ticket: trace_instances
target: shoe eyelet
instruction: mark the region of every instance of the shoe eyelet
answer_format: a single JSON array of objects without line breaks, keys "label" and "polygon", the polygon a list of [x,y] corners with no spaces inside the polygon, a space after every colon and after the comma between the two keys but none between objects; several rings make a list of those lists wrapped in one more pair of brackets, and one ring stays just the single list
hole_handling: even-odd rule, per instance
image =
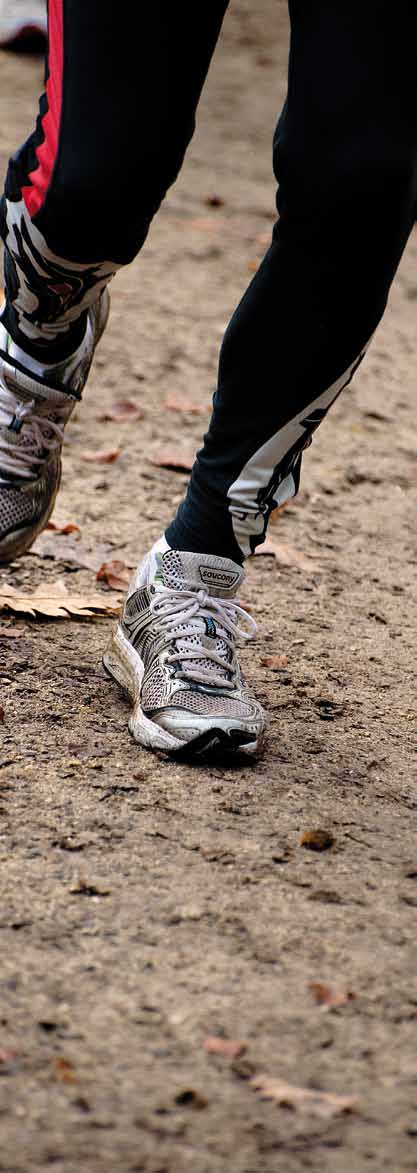
[{"label": "shoe eyelet", "polygon": [[24,418],[18,418],[15,414],[8,425],[8,429],[16,433],[20,432],[23,426]]}]

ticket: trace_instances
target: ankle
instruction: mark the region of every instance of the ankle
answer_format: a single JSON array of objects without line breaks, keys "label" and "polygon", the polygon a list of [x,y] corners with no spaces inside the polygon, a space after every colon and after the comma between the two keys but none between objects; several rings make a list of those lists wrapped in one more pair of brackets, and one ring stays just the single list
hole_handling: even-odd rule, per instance
[{"label": "ankle", "polygon": [[16,313],[11,304],[6,300],[0,319],[1,322],[8,332],[14,344],[21,349],[24,354],[42,365],[57,365],[67,360],[79,347],[85,335],[87,314],[85,310],[75,323],[73,323],[65,334],[46,339],[41,335],[37,338],[28,338],[19,327]]}]

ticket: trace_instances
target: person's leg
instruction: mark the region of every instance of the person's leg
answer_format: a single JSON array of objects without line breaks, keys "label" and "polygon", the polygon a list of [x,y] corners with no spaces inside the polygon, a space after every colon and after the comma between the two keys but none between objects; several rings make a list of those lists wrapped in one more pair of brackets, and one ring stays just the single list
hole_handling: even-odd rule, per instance
[{"label": "person's leg", "polygon": [[196,108],[228,0],[205,0],[197,6],[176,6],[160,0],[132,5],[122,19],[115,21],[113,0],[49,0],[49,46],[46,91],[42,98],[36,131],[10,161],[0,212],[0,232],[5,248],[5,303],[0,313],[0,562],[7,562],[27,550],[51,513],[59,483],[63,429],[86,380],[96,344],[106,324],[108,308],[107,284],[118,267],[131,261],[143,244],[153,215],[178,172],[193,129]]},{"label": "person's leg", "polygon": [[164,0],[131,5],[121,20],[114,20],[114,4],[108,0],[49,0],[49,47],[46,91],[42,98],[36,131],[10,161],[0,215],[0,232],[6,247],[5,285],[7,302],[2,320],[14,337],[38,358],[47,353],[49,363],[69,352],[81,338],[88,309],[118,267],[131,261],[143,244],[152,218],[168,188],[177,175],[194,128],[195,111],[228,0],[205,0],[197,6],[173,5]]},{"label": "person's leg", "polygon": [[187,495],[166,535],[171,547],[225,555],[240,562],[263,539],[270,510],[297,492],[302,451],[341,389],[348,383],[384,310],[390,286],[415,218],[417,191],[417,77],[415,67],[417,9],[406,0],[398,0],[394,14],[384,0],[319,0],[290,0],[292,31],[288,97],[274,139],[274,165],[278,183],[278,219],[271,247],[229,325],[220,355],[219,380],[209,432],[194,467]]},{"label": "person's leg", "polygon": [[134,577],[123,617],[103,662],[111,673],[130,693],[134,707],[129,726],[137,740],[153,747],[194,754],[216,746],[253,753],[261,741],[265,721],[261,708],[244,688],[233,646],[239,613],[232,601],[244,574],[240,564],[263,537],[270,509],[294,495],[298,486],[302,452],[333,401],[350,379],[383,312],[394,273],[414,220],[417,192],[417,80],[415,66],[417,11],[407,0],[399,0],[393,13],[384,0],[290,0],[292,35],[288,99],[275,136],[274,157],[280,215],[267,256],[232,319],[221,350],[218,387],[210,429],[193,471],[187,497],[166,533],[165,543],[158,543]]}]

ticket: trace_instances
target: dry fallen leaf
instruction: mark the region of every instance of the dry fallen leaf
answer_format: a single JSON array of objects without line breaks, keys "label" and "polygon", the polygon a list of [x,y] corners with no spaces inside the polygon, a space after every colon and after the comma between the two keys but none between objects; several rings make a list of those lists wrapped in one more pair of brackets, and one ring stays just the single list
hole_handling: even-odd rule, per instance
[{"label": "dry fallen leaf", "polygon": [[189,472],[193,467],[195,456],[191,451],[185,450],[164,448],[156,452],[153,457],[150,457],[150,463],[157,467],[161,467],[178,472]]},{"label": "dry fallen leaf", "polygon": [[102,563],[117,557],[119,552],[103,542],[94,542],[90,540],[86,546],[77,534],[73,535],[48,534],[45,529],[33,543],[30,550],[30,556],[49,561],[63,562],[66,566],[71,565],[88,569],[96,573],[98,567]]},{"label": "dry fallen leaf", "polygon": [[204,1050],[209,1054],[214,1054],[223,1056],[230,1059],[236,1059],[246,1053],[247,1045],[244,1041],[234,1040],[216,1036],[207,1036],[203,1043]]},{"label": "dry fallen leaf", "polygon": [[262,1098],[270,1099],[280,1106],[323,1118],[330,1118],[342,1114],[351,1113],[358,1109],[355,1097],[345,1096],[294,1086],[265,1074],[260,1074],[253,1077],[250,1081],[250,1086],[260,1094]]},{"label": "dry fallen leaf", "polygon": [[108,421],[117,422],[124,422],[126,421],[133,422],[144,418],[144,411],[133,402],[126,399],[115,401],[111,407],[96,417],[98,421],[104,422]]},{"label": "dry fallen leaf", "polygon": [[284,566],[289,566],[312,573],[318,572],[319,568],[312,558],[288,544],[284,543],[277,543],[269,538],[264,543],[256,548],[255,555],[267,555],[275,557],[278,563]]},{"label": "dry fallen leaf", "polygon": [[166,398],[163,405],[168,409],[180,413],[189,414],[201,416],[207,413],[208,407],[196,403],[185,394],[170,393]]},{"label": "dry fallen leaf", "polygon": [[80,530],[79,526],[74,523],[68,523],[61,525],[52,521],[49,521],[44,529],[53,531],[65,535],[71,534],[77,532],[79,534]]},{"label": "dry fallen leaf", "polygon": [[331,833],[324,829],[319,828],[316,828],[305,831],[300,838],[300,845],[312,851],[321,852],[327,850],[333,846],[334,842],[334,838]]},{"label": "dry fallen leaf", "polygon": [[73,1084],[77,1082],[77,1076],[72,1063],[68,1060],[62,1057],[54,1057],[51,1061],[54,1074],[57,1080],[64,1083]]},{"label": "dry fallen leaf", "polygon": [[101,565],[96,575],[96,580],[105,582],[110,587],[117,590],[119,589],[124,590],[129,583],[131,575],[131,572],[124,562],[120,560],[112,560]]},{"label": "dry fallen leaf", "polygon": [[81,459],[85,462],[104,464],[112,463],[120,457],[122,450],[120,447],[109,451],[92,451],[88,450],[81,453]]},{"label": "dry fallen leaf", "polygon": [[333,989],[325,984],[320,982],[310,982],[308,987],[317,1003],[323,1007],[336,1008],[344,1006],[355,999],[356,995],[352,990],[339,990]]},{"label": "dry fallen leaf", "polygon": [[262,666],[269,668],[275,671],[287,666],[289,661],[288,660],[288,656],[284,654],[273,655],[262,658],[260,662]]},{"label": "dry fallen leaf", "polygon": [[112,599],[98,593],[92,592],[85,594],[68,593],[64,584],[59,581],[39,586],[32,593],[27,595],[4,583],[0,589],[0,610],[8,610],[14,613],[23,613],[35,617],[39,615],[55,618],[62,618],[67,619],[72,616],[91,617],[96,612],[103,614],[117,614],[120,606],[119,601],[113,597]]},{"label": "dry fallen leaf", "polygon": [[0,627],[0,638],[5,638],[18,639],[24,635],[24,630],[19,628],[11,627]]}]

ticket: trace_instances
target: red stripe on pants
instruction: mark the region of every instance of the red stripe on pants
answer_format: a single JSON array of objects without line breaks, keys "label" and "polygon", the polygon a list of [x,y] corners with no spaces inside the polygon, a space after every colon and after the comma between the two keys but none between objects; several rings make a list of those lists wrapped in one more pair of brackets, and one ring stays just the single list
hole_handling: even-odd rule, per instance
[{"label": "red stripe on pants", "polygon": [[38,165],[29,175],[30,185],[22,188],[22,194],[31,218],[38,212],[44,201],[51,180],[57,154],[62,102],[63,72],[63,0],[50,0],[48,22],[49,43],[48,58],[49,75],[46,85],[48,109],[42,120],[44,140],[36,149]]}]

